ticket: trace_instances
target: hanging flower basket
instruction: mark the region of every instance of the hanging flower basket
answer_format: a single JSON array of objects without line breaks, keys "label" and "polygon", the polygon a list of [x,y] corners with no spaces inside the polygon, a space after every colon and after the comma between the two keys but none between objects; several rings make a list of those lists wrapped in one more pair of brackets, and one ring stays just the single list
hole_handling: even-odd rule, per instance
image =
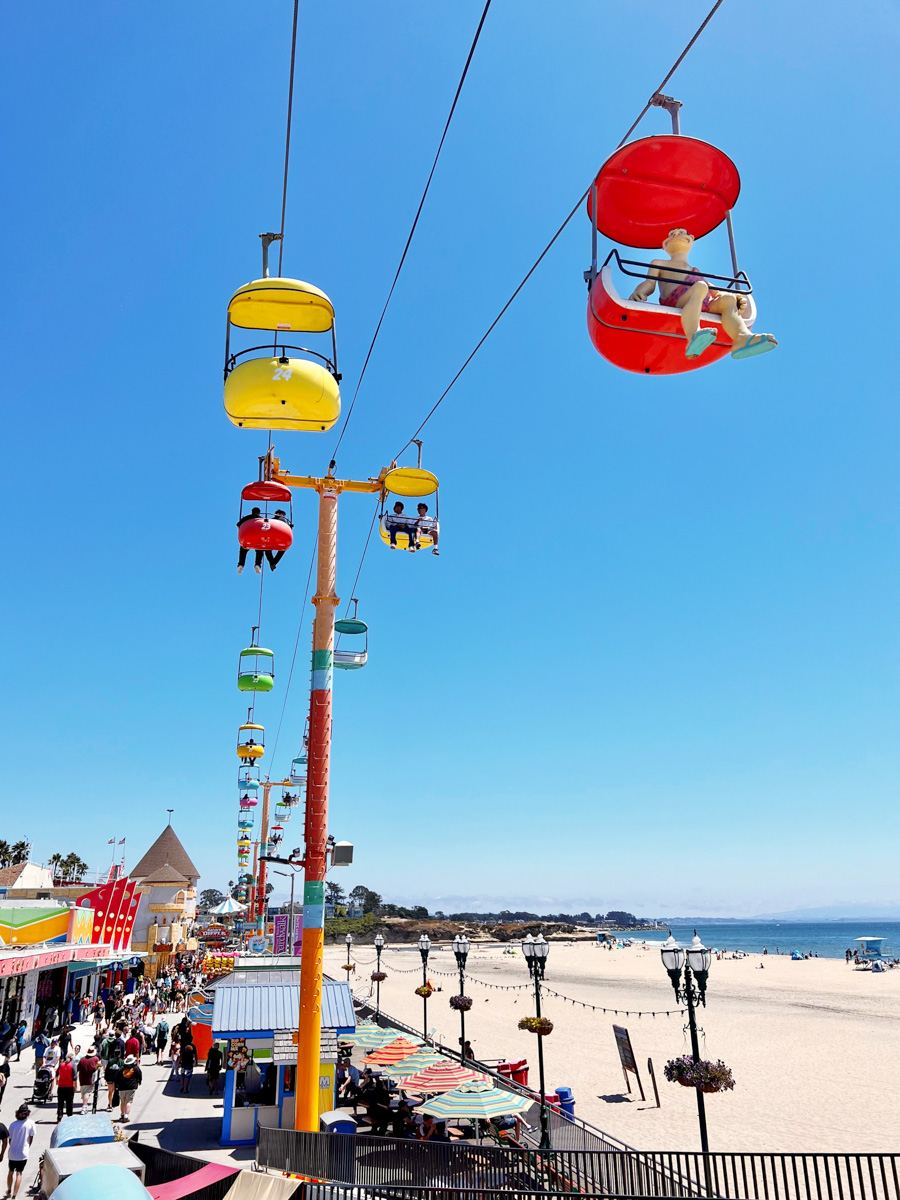
[{"label": "hanging flower basket", "polygon": [[695,1062],[691,1056],[686,1055],[672,1060],[665,1064],[664,1073],[667,1080],[688,1087],[694,1087],[705,1093],[714,1093],[732,1090],[735,1085],[731,1069],[720,1060],[714,1063],[706,1060]]},{"label": "hanging flower basket", "polygon": [[352,971],[354,968],[354,963],[345,963],[340,965],[342,969],[348,972]]},{"label": "hanging flower basket", "polygon": [[387,977],[385,972],[379,971],[372,972],[370,977],[372,982],[379,983],[385,981]]},{"label": "hanging flower basket", "polygon": [[424,999],[430,998],[434,990],[429,984],[424,984],[415,989],[415,994]]},{"label": "hanging flower basket", "polygon": [[461,1012],[467,1012],[472,1008],[473,1002],[472,998],[461,994],[451,996],[449,1000],[450,1006],[453,1010]]},{"label": "hanging flower basket", "polygon": [[542,1017],[523,1017],[518,1023],[518,1028],[532,1032],[540,1036],[547,1036],[553,1031],[553,1022],[546,1018]]}]

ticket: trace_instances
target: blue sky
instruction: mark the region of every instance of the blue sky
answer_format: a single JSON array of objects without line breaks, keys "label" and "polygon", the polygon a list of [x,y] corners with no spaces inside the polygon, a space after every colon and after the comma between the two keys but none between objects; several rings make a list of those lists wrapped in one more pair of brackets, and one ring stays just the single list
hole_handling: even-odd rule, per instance
[{"label": "blue sky", "polygon": [[[737,243],[777,353],[662,380],[619,373],[593,351],[584,324],[588,221],[577,216],[426,431],[425,462],[441,476],[442,557],[370,551],[359,586],[360,613],[371,625],[369,667],[336,679],[331,831],[357,844],[357,865],[341,878],[442,909],[458,902],[739,914],[830,903],[897,902],[896,880],[880,867],[897,837],[897,357],[888,320],[897,278],[896,69],[900,16],[890,3],[803,5],[727,1],[667,90],[683,101],[683,131],[719,144],[740,166]],[[290,0],[42,6],[11,0],[3,6],[5,340],[6,720],[16,750],[6,757],[3,837],[32,836],[37,857],[72,849],[99,866],[109,837],[127,835],[132,864],[175,809],[174,824],[210,886],[234,876],[236,660],[256,615],[256,576],[234,574],[237,503],[265,437],[232,428],[221,409],[224,308],[235,287],[258,274],[258,233],[279,222]],[[339,475],[373,475],[407,439],[662,76],[708,7],[494,0],[412,249],[339,457]],[[285,272],[322,286],[335,302],[346,405],[403,245],[482,4],[302,3]],[[272,773],[284,772],[303,728],[311,608],[300,612],[315,522],[309,495],[295,503],[296,545],[265,589],[263,640],[277,652],[277,689],[258,708],[273,742],[299,620],[306,622]],[[348,596],[371,515],[371,501],[349,496],[341,504],[340,595]],[[334,435],[279,435],[281,461],[298,473],[325,469]],[[712,271],[728,262],[720,233],[693,256]],[[651,112],[640,132],[665,131],[665,115]]]}]

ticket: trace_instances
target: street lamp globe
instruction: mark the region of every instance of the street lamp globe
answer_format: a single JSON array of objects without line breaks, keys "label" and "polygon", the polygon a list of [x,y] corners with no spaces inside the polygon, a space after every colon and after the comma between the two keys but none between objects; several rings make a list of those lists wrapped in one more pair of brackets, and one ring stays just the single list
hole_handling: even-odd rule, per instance
[{"label": "street lamp globe", "polygon": [[351,945],[353,940],[351,934],[347,933],[345,938],[345,942],[348,947]]},{"label": "street lamp globe", "polygon": [[711,962],[711,951],[705,947],[695,930],[692,942],[687,951],[687,959],[692,971],[696,974],[708,972]]},{"label": "street lamp globe", "polygon": [[469,939],[463,934],[457,934],[454,939],[452,948],[458,964],[462,967],[465,964],[470,947]]},{"label": "street lamp globe", "polygon": [[541,960],[545,960],[549,953],[549,944],[541,933],[533,944],[533,953],[536,959]]},{"label": "street lamp globe", "polygon": [[680,974],[685,961],[685,951],[675,940],[670,930],[668,939],[662,944],[661,955],[663,966],[670,975]]},{"label": "street lamp globe", "polygon": [[431,942],[427,934],[423,933],[420,937],[418,943],[418,947],[423,957],[423,961],[427,956],[431,947]]},{"label": "street lamp globe", "polygon": [[375,947],[379,950],[383,949],[385,941],[383,935],[379,932],[374,939],[374,943]]},{"label": "street lamp globe", "polygon": [[526,938],[522,940],[522,951],[526,961],[530,963],[534,956],[534,940],[531,934],[528,934]]}]

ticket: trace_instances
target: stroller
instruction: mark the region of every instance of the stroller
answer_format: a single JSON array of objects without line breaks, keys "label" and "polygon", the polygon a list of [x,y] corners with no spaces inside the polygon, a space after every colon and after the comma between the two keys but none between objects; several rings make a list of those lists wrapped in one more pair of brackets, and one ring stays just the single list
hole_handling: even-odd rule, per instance
[{"label": "stroller", "polygon": [[36,1072],[31,1099],[31,1103],[41,1103],[48,1102],[51,1097],[53,1079],[53,1075],[49,1068],[42,1067]]}]

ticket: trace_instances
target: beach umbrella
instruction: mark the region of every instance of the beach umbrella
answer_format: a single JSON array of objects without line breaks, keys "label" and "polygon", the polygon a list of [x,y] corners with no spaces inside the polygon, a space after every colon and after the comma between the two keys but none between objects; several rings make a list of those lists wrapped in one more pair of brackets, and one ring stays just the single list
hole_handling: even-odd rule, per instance
[{"label": "beach umbrella", "polygon": [[478,1120],[489,1120],[497,1117],[524,1112],[534,1103],[532,1099],[493,1086],[486,1080],[475,1080],[443,1094],[435,1096],[418,1107],[417,1111],[430,1114],[440,1120],[450,1120],[466,1117]]},{"label": "beach umbrella", "polygon": [[[398,1039],[398,1034],[396,1030],[385,1029],[374,1025],[365,1025],[357,1028],[354,1033],[341,1036],[340,1040],[367,1049],[378,1049],[390,1044]],[[406,1039],[419,1047],[424,1044],[420,1039]]]},{"label": "beach umbrella", "polygon": [[[444,1093],[453,1091],[461,1086],[475,1082],[487,1083],[486,1075],[476,1072],[457,1063],[444,1061],[415,1071],[397,1082],[403,1090],[425,1093]],[[503,1092],[504,1097],[511,1094]],[[406,1066],[405,1062],[399,1065]],[[411,1058],[408,1062],[412,1065]]]},{"label": "beach umbrella", "polygon": [[374,1050],[363,1059],[366,1064],[384,1066],[397,1062],[412,1055],[418,1048],[415,1044],[401,1038],[379,1049]]},{"label": "beach umbrella", "polygon": [[387,1065],[384,1070],[393,1077],[398,1077],[411,1074],[438,1063],[442,1063],[448,1061],[440,1055],[430,1050],[419,1050],[408,1057],[395,1064]]}]

